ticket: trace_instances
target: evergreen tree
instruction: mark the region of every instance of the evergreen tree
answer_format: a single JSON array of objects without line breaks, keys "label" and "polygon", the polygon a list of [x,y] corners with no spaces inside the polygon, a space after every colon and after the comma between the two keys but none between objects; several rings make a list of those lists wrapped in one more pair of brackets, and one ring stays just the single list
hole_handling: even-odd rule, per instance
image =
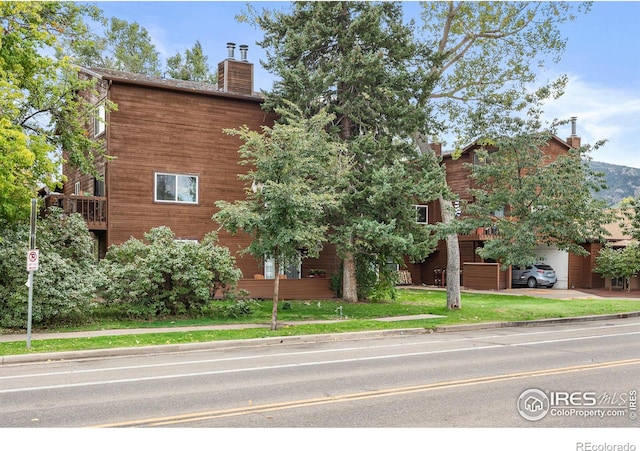
[{"label": "evergreen tree", "polygon": [[405,254],[417,259],[426,257],[434,248],[435,242],[430,229],[416,224],[414,204],[435,199],[442,184],[441,173],[436,164],[416,164],[421,160],[409,138],[415,130],[423,131],[429,123],[429,117],[416,101],[416,97],[429,91],[430,83],[424,76],[425,68],[415,65],[418,52],[411,26],[403,24],[402,9],[400,3],[380,2],[296,2],[289,12],[250,11],[251,18],[265,33],[261,46],[268,50],[265,68],[279,77],[267,98],[266,106],[274,108],[286,99],[293,102],[309,117],[324,108],[335,116],[332,129],[333,137],[345,145],[354,165],[340,187],[342,191],[341,202],[331,213],[331,239],[343,261],[342,296],[346,301],[358,301],[357,266],[371,272],[391,261],[402,263]]}]

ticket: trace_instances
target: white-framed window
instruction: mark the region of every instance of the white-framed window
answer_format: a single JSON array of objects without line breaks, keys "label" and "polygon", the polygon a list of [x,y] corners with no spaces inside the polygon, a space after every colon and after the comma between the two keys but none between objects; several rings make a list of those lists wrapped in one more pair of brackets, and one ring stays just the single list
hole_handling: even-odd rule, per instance
[{"label": "white-framed window", "polygon": [[192,245],[193,244],[197,244],[200,242],[196,239],[184,238],[176,238],[174,241],[180,244]]},{"label": "white-framed window", "polygon": [[157,202],[164,202],[198,204],[198,175],[190,175],[166,173],[156,172],[154,176],[154,200]]},{"label": "white-framed window", "polygon": [[96,114],[94,118],[94,138],[104,133],[106,129],[106,112],[104,103],[99,103],[96,108]]},{"label": "white-framed window", "polygon": [[416,213],[416,223],[421,224],[428,224],[428,206],[426,205],[415,205]]},{"label": "white-framed window", "polygon": [[[302,259],[298,258],[285,265],[281,265],[280,272],[281,275],[286,275],[287,279],[301,279],[301,260]],[[271,257],[272,258],[265,258],[264,263],[264,275],[265,279],[275,279],[275,259]]]},{"label": "white-framed window", "polygon": [[397,263],[389,259],[388,259],[386,263],[386,267],[388,270],[395,271],[399,271],[400,269],[400,265]]},{"label": "white-framed window", "polygon": [[74,187],[74,195],[76,195],[76,196],[81,194],[81,186],[80,182],[75,182]]}]

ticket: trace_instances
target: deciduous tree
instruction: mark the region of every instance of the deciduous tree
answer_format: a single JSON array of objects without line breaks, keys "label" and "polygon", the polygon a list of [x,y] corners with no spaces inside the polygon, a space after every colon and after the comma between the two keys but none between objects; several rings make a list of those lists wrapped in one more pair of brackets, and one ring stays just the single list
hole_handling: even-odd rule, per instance
[{"label": "deciduous tree", "polygon": [[[623,248],[614,248],[610,246],[604,247],[596,258],[596,264],[594,271],[605,277],[614,278],[623,278],[624,282],[624,289],[630,292],[630,279],[637,276],[640,269],[640,246],[636,241],[628,246]],[[611,283],[610,289],[613,287]]]},{"label": "deciduous tree", "polygon": [[279,275],[286,265],[304,257],[316,257],[327,239],[327,211],[335,206],[338,201],[336,186],[343,183],[348,162],[343,155],[343,148],[329,139],[326,129],[334,117],[323,111],[310,118],[305,118],[299,110],[278,108],[282,121],[270,128],[266,127],[260,132],[243,127],[238,130],[226,130],[231,134],[239,136],[244,142],[240,150],[241,164],[250,166],[248,173],[239,176],[246,184],[246,199],[234,202],[219,201],[215,204],[220,210],[212,218],[230,232],[250,234],[252,241],[246,251],[259,260],[274,259],[276,266],[274,284],[271,328],[275,330],[277,323],[277,312],[279,296]]},{"label": "deciduous tree", "polygon": [[92,90],[92,82],[82,81],[77,76],[77,68],[63,52],[64,42],[87,40],[88,32],[83,19],[86,15],[98,15],[96,8],[77,5],[71,2],[1,2],[0,8],[0,224],[25,219],[29,212],[29,200],[42,185],[52,188],[60,181],[59,169],[62,156],[62,148],[66,151],[70,162],[85,172],[93,172],[93,159],[101,150],[100,146],[88,136],[86,127],[96,113],[93,106],[77,95],[78,90]]},{"label": "deciduous tree", "polygon": [[[566,46],[566,40],[560,33],[559,24],[576,19],[577,14],[589,10],[591,3],[555,2],[449,2],[422,2],[422,28],[418,39],[423,45],[424,52],[433,63],[427,69],[429,75],[437,80],[435,88],[429,92],[426,105],[439,120],[438,126],[432,125],[431,129],[453,138],[452,147],[459,149],[481,136],[502,131],[505,119],[532,109],[538,112],[542,101],[561,95],[567,80],[566,76],[544,83],[537,89],[530,89],[538,83],[540,68],[547,64],[558,62]],[[448,257],[447,264],[447,304],[450,309],[460,308],[460,260],[457,233],[460,229],[455,219],[451,197],[441,196],[440,201],[443,219],[442,230],[446,237]],[[415,133],[414,138],[422,149],[429,152],[428,137]]]},{"label": "deciduous tree", "polygon": [[581,245],[588,241],[601,240],[608,234],[603,225],[609,222],[609,216],[605,212],[607,202],[593,198],[592,192],[600,190],[604,183],[601,176],[590,169],[586,161],[592,146],[582,146],[555,157],[545,154],[543,149],[551,140],[553,135],[551,131],[544,132],[536,131],[538,124],[534,122],[531,130],[523,126],[511,135],[506,135],[487,140],[485,148],[477,153],[486,163],[473,166],[471,175],[475,187],[470,191],[476,200],[468,206],[465,220],[475,227],[495,227],[499,233],[476,252],[484,258],[498,261],[505,267],[511,265],[526,266],[538,260],[535,249],[538,244],[546,244],[577,255],[589,254]]},{"label": "deciduous tree", "polygon": [[92,39],[69,42],[69,48],[73,55],[74,62],[79,65],[87,67],[98,67],[154,76],[161,76],[161,66],[159,58],[159,53],[152,42],[148,31],[137,22],[130,23],[124,20],[113,17],[108,20],[101,19],[99,23],[103,25],[102,34],[93,34]]},{"label": "deciduous tree", "polygon": [[172,78],[176,79],[209,83],[214,85],[217,81],[217,77],[216,72],[212,73],[208,63],[208,57],[204,53],[200,42],[197,40],[192,49],[185,49],[184,57],[179,52],[167,59],[168,73]]}]

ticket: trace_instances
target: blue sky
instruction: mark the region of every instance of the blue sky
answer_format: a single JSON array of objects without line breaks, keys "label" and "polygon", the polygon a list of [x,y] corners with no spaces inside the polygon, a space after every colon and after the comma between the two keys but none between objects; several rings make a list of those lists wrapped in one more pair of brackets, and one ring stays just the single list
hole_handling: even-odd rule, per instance
[{"label": "blue sky", "polygon": [[[640,168],[640,1],[595,1],[590,12],[563,26],[563,34],[568,40],[566,51],[560,63],[549,67],[543,76],[550,79],[566,73],[570,81],[563,97],[546,106],[547,119],[577,117],[577,133],[584,143],[592,144],[606,138],[607,144],[592,154],[594,160]],[[256,43],[262,36],[261,31],[245,23],[238,23],[234,17],[246,9],[246,2],[199,1],[193,2],[153,1],[100,1],[96,3],[108,17],[115,17],[140,24],[147,29],[162,59],[192,47],[196,40],[200,41],[212,67],[227,56],[226,43],[248,44],[248,59],[255,63],[255,88],[269,90],[274,77],[260,66],[259,61],[265,54]],[[251,2],[257,7],[276,8],[285,7],[287,2]],[[570,125],[559,131],[559,137],[564,138],[570,135]]]}]

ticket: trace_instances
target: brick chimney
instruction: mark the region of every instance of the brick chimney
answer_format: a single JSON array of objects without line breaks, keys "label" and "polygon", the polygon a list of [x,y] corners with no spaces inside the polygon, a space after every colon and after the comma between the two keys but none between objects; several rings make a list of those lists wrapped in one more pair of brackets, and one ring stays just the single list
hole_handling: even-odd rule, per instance
[{"label": "brick chimney", "polygon": [[576,125],[577,117],[571,117],[571,136],[567,138],[566,142],[569,146],[573,148],[577,148],[580,147],[581,143],[581,138],[576,135]]},{"label": "brick chimney", "polygon": [[442,144],[439,142],[434,142],[429,144],[430,147],[434,152],[437,157],[441,157],[442,155]]},{"label": "brick chimney", "polygon": [[235,60],[235,43],[227,43],[228,57],[218,64],[218,87],[219,91],[230,93],[249,95],[253,95],[253,64],[247,61],[247,57],[248,45],[240,45],[240,60]]}]

